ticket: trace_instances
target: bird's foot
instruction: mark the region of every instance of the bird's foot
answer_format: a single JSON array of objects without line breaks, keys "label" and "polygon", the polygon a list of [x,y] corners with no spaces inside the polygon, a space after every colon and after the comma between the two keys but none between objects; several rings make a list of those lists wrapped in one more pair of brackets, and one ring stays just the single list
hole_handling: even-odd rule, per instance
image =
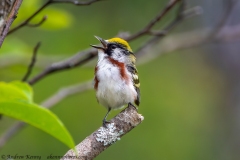
[{"label": "bird's foot", "polygon": [[112,123],[111,122],[106,120],[107,119],[103,119],[103,124],[102,122],[103,127],[108,128],[107,125],[108,123]]},{"label": "bird's foot", "polygon": [[128,106],[132,106],[137,110],[139,109],[131,103],[128,103]]}]

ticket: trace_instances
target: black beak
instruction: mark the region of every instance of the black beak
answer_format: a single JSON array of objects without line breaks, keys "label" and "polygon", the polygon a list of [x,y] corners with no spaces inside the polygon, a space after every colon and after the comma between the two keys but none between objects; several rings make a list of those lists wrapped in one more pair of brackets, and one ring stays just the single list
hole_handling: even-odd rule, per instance
[{"label": "black beak", "polygon": [[98,49],[106,50],[107,48],[107,43],[108,45],[107,41],[97,36],[94,36],[102,43],[103,47],[98,46],[94,45],[89,45],[91,46]]}]

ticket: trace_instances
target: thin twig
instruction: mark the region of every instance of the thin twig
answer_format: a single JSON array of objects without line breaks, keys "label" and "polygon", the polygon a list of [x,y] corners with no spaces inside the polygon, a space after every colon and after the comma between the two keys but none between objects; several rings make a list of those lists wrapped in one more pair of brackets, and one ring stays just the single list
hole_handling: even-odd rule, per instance
[{"label": "thin twig", "polygon": [[27,80],[31,73],[33,68],[36,61],[37,52],[41,44],[41,42],[38,42],[34,49],[32,57],[31,62],[29,65],[28,69],[25,75],[22,80],[23,81],[27,81]]},{"label": "thin twig", "polygon": [[20,122],[15,122],[6,132],[1,135],[0,140],[0,151],[1,149],[11,137],[17,133],[24,125],[25,127],[25,123],[23,122],[22,122],[18,121]]},{"label": "thin twig", "polygon": [[28,23],[27,26],[32,27],[37,27],[41,25],[47,20],[47,16],[45,15],[42,19],[42,20],[35,24],[32,24]]},{"label": "thin twig", "polygon": [[[86,6],[84,5],[89,5],[95,2],[99,1],[101,0],[93,0],[81,2],[74,0],[70,1],[72,0],[49,0],[45,3],[36,11],[28,18],[17,26],[9,31],[7,35],[9,35],[16,31],[17,30],[25,26],[30,26],[28,25],[32,26],[32,25],[28,23],[39,13],[44,9],[51,4],[56,3],[71,3],[77,5]],[[35,27],[41,25],[46,19],[43,17],[42,21],[33,27]]]},{"label": "thin twig", "polygon": [[141,30],[138,32],[127,38],[125,39],[128,41],[132,41],[130,40],[136,39],[136,38],[148,33],[156,23],[160,21],[166,14],[167,13],[172,9],[170,8],[173,8],[177,3],[181,1],[182,0],[170,0],[166,7],[153,19]]},{"label": "thin twig", "polygon": [[49,0],[44,4],[36,11],[28,18],[17,26],[9,31],[8,34],[9,36],[11,34],[17,30],[28,24],[33,18],[45,8],[49,5],[51,4],[51,0]]},{"label": "thin twig", "polygon": [[[50,108],[54,106],[63,100],[72,95],[75,95],[81,93],[85,91],[93,88],[92,85],[92,81],[88,81],[83,83],[82,83],[65,87],[61,89],[57,92],[55,93],[51,96],[41,103],[41,107],[42,106],[46,108]],[[1,135],[0,140],[0,149],[4,146],[9,139],[18,132],[25,126],[26,126],[26,123],[19,121],[17,121],[7,130]]]},{"label": "thin twig", "polygon": [[183,20],[187,18],[191,17],[195,15],[201,14],[201,8],[199,6],[195,7],[192,8],[187,10],[187,13],[185,10],[185,3],[183,0],[182,2],[176,15],[177,15],[175,19],[161,31],[152,31],[148,32],[150,33],[157,37],[152,37],[151,39],[146,42],[140,47],[138,49],[136,52],[137,57],[143,56],[143,55],[147,53],[146,50],[154,45],[162,38],[172,30],[178,24]]}]

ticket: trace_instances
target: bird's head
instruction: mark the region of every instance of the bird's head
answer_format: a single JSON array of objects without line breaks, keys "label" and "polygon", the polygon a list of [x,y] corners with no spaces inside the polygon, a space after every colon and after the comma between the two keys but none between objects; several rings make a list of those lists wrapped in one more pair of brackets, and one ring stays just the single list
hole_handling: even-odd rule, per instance
[{"label": "bird's head", "polygon": [[127,41],[124,40],[120,38],[113,38],[106,40],[103,39],[97,36],[94,36],[101,42],[102,46],[90,45],[93,47],[98,49],[98,53],[99,57],[106,58],[111,58],[120,62],[127,64],[132,63],[134,64],[136,59],[134,54],[133,53],[131,48],[127,42]]}]

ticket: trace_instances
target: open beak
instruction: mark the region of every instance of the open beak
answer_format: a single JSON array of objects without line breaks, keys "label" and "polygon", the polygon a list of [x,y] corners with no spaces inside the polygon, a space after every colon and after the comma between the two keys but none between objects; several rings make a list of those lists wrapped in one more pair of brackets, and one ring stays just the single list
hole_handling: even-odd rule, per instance
[{"label": "open beak", "polygon": [[106,50],[107,48],[107,43],[108,45],[107,41],[97,36],[94,36],[102,43],[103,47],[94,45],[89,45],[97,49]]}]

